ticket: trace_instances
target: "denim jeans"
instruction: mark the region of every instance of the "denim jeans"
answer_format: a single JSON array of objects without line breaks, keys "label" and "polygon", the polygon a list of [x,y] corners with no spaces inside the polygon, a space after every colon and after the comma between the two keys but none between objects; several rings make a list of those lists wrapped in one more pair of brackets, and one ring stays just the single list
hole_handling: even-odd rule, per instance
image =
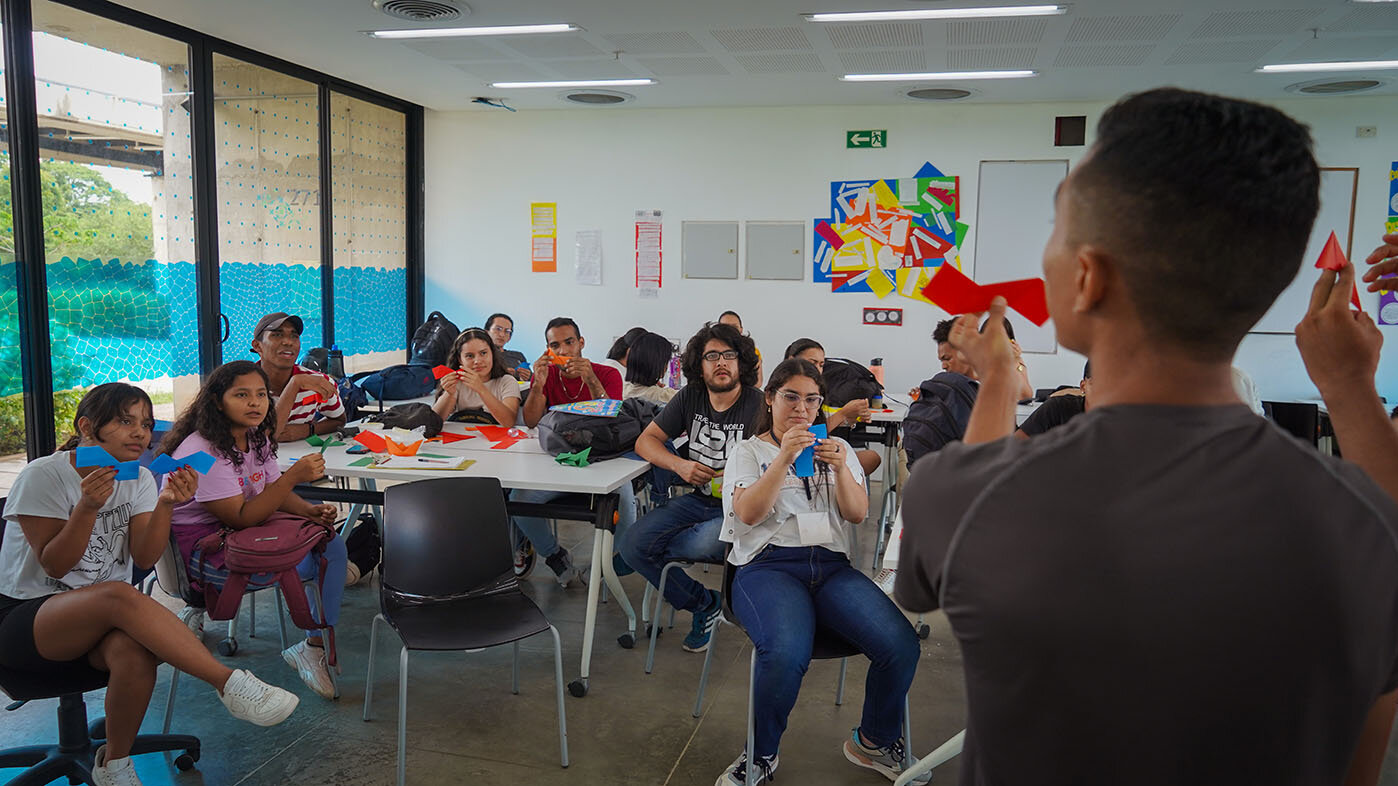
[{"label": "denim jeans", "polygon": [[870,659],[860,730],[866,744],[883,747],[900,737],[904,703],[921,653],[915,631],[891,600],[866,576],[853,568],[845,555],[819,547],[768,547],[736,572],[733,582],[731,605],[758,651],[754,690],[755,745],[757,757],[775,755],[809,663],[816,633],[848,642]]},{"label": "denim jeans", "polygon": [[[559,545],[546,519],[538,517],[513,516],[514,527],[533,544],[536,553],[540,559],[546,559],[559,551]],[[618,489],[618,518],[615,532],[618,540],[636,520],[636,506],[635,493],[629,480]],[[543,490],[511,490],[509,497],[512,501],[538,503],[547,503],[565,495],[567,492]]]},{"label": "denim jeans", "polygon": [[[719,537],[723,514],[721,500],[695,493],[682,495],[668,500],[663,505],[637,520],[620,543],[620,552],[624,560],[654,586],[659,586],[661,572],[667,562],[684,559],[717,563],[722,562],[724,549]],[[708,602],[708,593],[704,586],[683,572],[672,570],[666,583],[665,598],[674,608],[694,612],[702,610]]]},{"label": "denim jeans", "polygon": [[[313,619],[323,621],[318,609],[323,602],[324,610],[324,621],[331,626],[337,624],[344,593],[348,558],[344,539],[338,535],[326,542],[324,553],[327,563],[324,585],[320,589],[321,599],[316,599],[317,585],[313,582],[305,587]],[[200,574],[200,553],[197,547],[186,564],[190,579],[209,583],[221,589],[227,577],[226,570],[210,570],[207,576]],[[298,576],[304,581],[313,581],[319,578],[319,562],[317,553],[311,551],[297,566]],[[275,577],[269,574],[253,574],[247,586],[249,591],[270,587],[276,583]],[[320,631],[306,630],[307,636],[320,636]]]}]

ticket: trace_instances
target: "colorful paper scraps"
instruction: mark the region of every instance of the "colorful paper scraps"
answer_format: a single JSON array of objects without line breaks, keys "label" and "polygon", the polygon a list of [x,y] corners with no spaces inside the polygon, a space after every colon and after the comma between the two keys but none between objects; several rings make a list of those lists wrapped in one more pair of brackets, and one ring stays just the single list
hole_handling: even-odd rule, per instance
[{"label": "colorful paper scraps", "polygon": [[444,431],[440,433],[438,439],[444,444],[450,444],[455,442],[473,439],[475,435],[462,434],[458,434]]},{"label": "colorful paper scraps", "polygon": [[893,294],[927,302],[916,283],[920,276],[903,274],[903,269],[935,270],[949,263],[960,268],[959,249],[970,226],[959,221],[959,178],[945,175],[928,162],[912,178],[830,182],[831,213],[814,221],[813,281],[830,284],[832,292],[868,292],[881,299]]},{"label": "colorful paper scraps", "polygon": [[434,367],[432,371],[434,378],[439,380],[448,375],[453,373],[455,370],[445,365],[439,365]]},{"label": "colorful paper scraps", "polygon": [[560,464],[565,466],[586,467],[591,463],[588,460],[591,448],[589,447],[580,451],[568,453],[562,453],[555,456],[555,461]]},{"label": "colorful paper scraps", "polygon": [[157,457],[151,462],[150,469],[153,474],[167,474],[185,466],[192,468],[199,474],[206,475],[216,461],[215,457],[203,451],[197,451],[186,456],[176,459],[164,454]]},{"label": "colorful paper scraps", "polygon": [[950,265],[943,265],[923,289],[923,295],[939,307],[953,315],[987,311],[994,297],[1001,296],[1005,298],[1009,306],[1036,325],[1042,326],[1049,318],[1043,280],[1038,278],[1017,280],[981,286]]},{"label": "colorful paper scraps", "polygon": [[386,441],[379,433],[373,431],[363,430],[353,437],[353,440],[363,445],[376,453],[386,452],[387,448]]},{"label": "colorful paper scraps", "polygon": [[[1333,230],[1314,266],[1318,269],[1337,272],[1343,269],[1348,263],[1347,257],[1341,249],[1336,235]],[[1351,304],[1357,310],[1363,312],[1356,281],[1351,294]]]},{"label": "colorful paper scraps", "polygon": [[76,448],[75,466],[79,468],[92,467],[114,467],[118,470],[114,480],[133,480],[139,477],[140,464],[137,460],[123,462],[119,462],[103,448],[99,446],[80,446]]},{"label": "colorful paper scraps", "polygon": [[306,439],[307,443],[313,446],[320,448],[319,453],[323,455],[329,447],[343,446],[345,443],[337,438],[333,435],[321,435],[311,434]]},{"label": "colorful paper scraps", "polygon": [[549,411],[562,412],[581,415],[605,417],[614,417],[618,415],[622,404],[621,400],[607,399],[595,399],[558,405],[549,407]]}]

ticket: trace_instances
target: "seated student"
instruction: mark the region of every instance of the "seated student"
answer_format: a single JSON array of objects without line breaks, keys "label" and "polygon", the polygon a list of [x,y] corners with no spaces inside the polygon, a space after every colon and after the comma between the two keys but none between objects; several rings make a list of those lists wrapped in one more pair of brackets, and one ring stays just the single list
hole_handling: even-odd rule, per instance
[{"label": "seated student", "polygon": [[640,336],[648,332],[645,328],[637,326],[630,329],[620,337],[616,339],[609,349],[606,358],[601,364],[609,366],[625,377],[628,361],[628,353],[635,340]]},{"label": "seated student", "polygon": [[[637,439],[636,452],[656,468],[670,471],[697,490],[668,499],[659,507],[637,520],[620,540],[620,552],[625,562],[657,587],[665,563],[687,559],[717,563],[723,554],[718,534],[722,520],[721,483],[717,482],[733,449],[751,432],[762,410],[762,392],[754,386],[757,362],[753,342],[729,325],[709,323],[688,341],[682,358],[687,384]],[[719,595],[682,572],[671,571],[665,586],[665,600],[676,609],[693,613],[691,630],[682,643],[686,652],[705,652],[721,608]],[[671,451],[665,443],[686,434],[685,458]]]},{"label": "seated student", "polygon": [[[868,399],[857,399],[848,402],[835,411],[826,414],[827,426],[831,433],[843,426],[847,429],[867,416],[869,405]],[[824,375],[825,353],[822,345],[810,338],[802,338],[795,341],[786,348],[784,359],[799,358],[809,361]],[[882,461],[879,452],[867,449],[867,441],[857,445],[851,443],[856,449],[855,454],[861,465],[866,477],[876,470]],[[848,442],[850,437],[844,437]]]},{"label": "seated student", "polygon": [[280,442],[300,440],[314,434],[332,433],[344,426],[346,413],[333,380],[327,375],[296,364],[300,351],[303,322],[298,316],[277,312],[262,317],[255,326],[252,351],[259,356],[258,366],[267,377],[276,417],[276,439]]},{"label": "seated student", "polygon": [[[551,406],[597,399],[622,399],[622,381],[617,371],[611,367],[594,364],[581,356],[586,344],[576,323],[568,317],[558,317],[549,321],[544,332],[548,351],[535,362],[531,392],[523,408],[524,422],[530,428],[534,428]],[[536,554],[543,557],[561,586],[565,587],[582,575],[567,550],[560,546],[547,521],[542,518],[516,516],[513,525],[533,546],[522,545],[516,556],[516,573],[527,573]],[[619,491],[617,538],[621,537],[624,530],[635,519],[635,499],[630,484],[623,484]],[[528,490],[512,492],[511,499],[526,502],[546,502],[561,496],[561,492]],[[565,365],[555,365],[549,353],[565,360]]]},{"label": "seated student", "polygon": [[937,451],[964,436],[979,389],[974,369],[965,356],[948,343],[948,337],[955,320],[945,320],[938,323],[933,334],[943,371],[910,392],[912,400],[901,427],[904,454],[909,468],[923,456]]},{"label": "seated student", "polygon": [[[865,478],[847,443],[837,437],[817,441],[807,426],[822,421],[823,377],[813,364],[801,359],[787,359],[777,366],[765,390],[765,401],[756,431],[733,450],[725,470],[722,539],[733,544],[727,560],[738,567],[732,586],[731,607],[753,641],[758,658],[753,678],[755,751],[745,751],[717,780],[719,786],[766,784],[778,766],[779,744],[811,658],[813,641],[819,631],[848,643],[870,658],[862,720],[842,746],[848,761],[895,779],[903,772],[904,742],[901,732],[903,706],[921,654],[917,636],[905,617],[875,583],[849,563],[854,541],[849,526],[863,521],[868,512]],[[811,478],[797,477],[793,464],[803,449],[814,446],[816,474]],[[747,755],[754,755],[756,783],[744,784]]]},{"label": "seated student", "polygon": [[[734,311],[729,310],[723,312],[718,319],[718,324],[725,324],[733,327],[745,336],[749,335],[743,327],[741,317]],[[763,378],[762,357],[754,342],[754,350],[757,357],[756,374],[757,384],[760,384]]]},{"label": "seated student", "polygon": [[[973,380],[979,380],[976,370],[965,357],[948,342],[948,335],[956,321],[954,318],[938,322],[934,330],[933,339],[937,346],[938,356],[943,370],[964,375]],[[1035,391],[1028,377],[1027,367],[1023,362],[1022,353],[1017,342],[1013,340],[1013,327],[1006,318],[1003,323],[1016,357],[1016,371],[1020,378],[1017,394],[1020,400],[1029,399],[1035,397]],[[913,390],[910,394],[915,399],[919,394]],[[985,324],[980,329],[985,331]]]},{"label": "seated student", "polygon": [[657,334],[646,332],[633,341],[628,351],[622,398],[640,398],[664,405],[676,395],[677,391],[661,384],[661,378],[667,373],[673,349],[669,340]]},{"label": "seated student", "polygon": [[151,400],[144,390],[124,383],[106,383],[89,390],[78,405],[71,438],[56,452],[29,463],[17,477],[4,508],[5,529],[0,554],[0,668],[31,673],[38,679],[96,671],[107,673],[105,743],[97,749],[93,779],[98,785],[121,784],[139,786],[129,755],[155,686],[157,665],[164,662],[215,687],[232,716],[264,726],[282,722],[298,704],[296,695],[264,683],[246,671],[230,669],[218,662],[175,615],[131,585],[133,566],[151,569],[168,545],[172,510],[195,493],[199,475],[186,467],[170,474],[159,492],[150,471],[140,467],[137,479],[117,480],[115,467],[76,467],[75,447],[99,446],[119,461],[136,461],[148,447],[154,425]]},{"label": "seated student", "polygon": [[[192,583],[210,582],[220,588],[227,576],[222,552],[203,557],[196,546],[201,539],[224,528],[241,529],[258,526],[278,512],[333,525],[337,511],[335,504],[310,504],[293,492],[293,486],[319,478],[324,472],[324,459],[318,454],[305,455],[283,474],[278,468],[273,435],[276,419],[270,402],[266,375],[253,362],[235,361],[217,367],[163,440],[159,450],[177,459],[202,450],[217,459],[191,498],[177,506],[171,518],[175,539]],[[310,583],[306,591],[318,618],[332,625],[338,621],[346,574],[347,553],[343,539],[336,534],[323,551],[328,563],[322,588]],[[319,631],[306,631],[307,639],[283,651],[283,659],[297,671],[306,685],[325,698],[333,698],[333,688]],[[304,580],[318,578],[318,558],[311,552],[297,568]],[[272,586],[276,580],[259,581],[255,576],[249,588]]]},{"label": "seated student", "polygon": [[[965,661],[968,725],[960,772],[967,783],[1341,783],[1363,763],[1354,755],[1360,737],[1388,739],[1398,668],[1398,507],[1358,466],[1306,449],[1239,403],[1229,365],[1240,341],[1297,274],[1318,208],[1319,173],[1306,127],[1263,105],[1167,87],[1128,96],[1102,114],[1095,143],[1060,185],[1043,263],[1049,309],[1061,344],[1091,358],[1093,408],[1063,427],[1026,441],[1011,439],[1019,378],[1008,337],[993,319],[984,335],[965,317],[949,337],[981,374],[981,390],[964,441],[916,465],[906,491],[897,601],[915,613],[944,607]],[[1185,231],[1159,231],[1183,210],[1199,218]],[[998,298],[989,313],[1002,316],[1005,302]]]},{"label": "seated student", "polygon": [[1041,434],[1051,429],[1065,424],[1070,420],[1086,411],[1090,405],[1091,375],[1091,363],[1087,362],[1084,367],[1082,379],[1077,392],[1070,388],[1056,392],[1032,412],[1028,418],[1014,432],[1016,437],[1024,439]]},{"label": "seated student", "polygon": [[515,426],[520,399],[519,386],[514,377],[505,372],[501,350],[491,341],[490,335],[480,328],[468,328],[460,333],[453,344],[446,365],[455,371],[441,378],[433,408],[444,420],[459,412],[475,411],[479,414],[488,414],[498,425]]},{"label": "seated student", "polygon": [[509,316],[502,313],[494,313],[486,320],[484,329],[489,333],[495,346],[501,350],[501,359],[504,366],[509,373],[520,381],[527,381],[532,377],[526,356],[519,351],[506,349],[506,345],[512,337],[513,331],[513,321]]}]

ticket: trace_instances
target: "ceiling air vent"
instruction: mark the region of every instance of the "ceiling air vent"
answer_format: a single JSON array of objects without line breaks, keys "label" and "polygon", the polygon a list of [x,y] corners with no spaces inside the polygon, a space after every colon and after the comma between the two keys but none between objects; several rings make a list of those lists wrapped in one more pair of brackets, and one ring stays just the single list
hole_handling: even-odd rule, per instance
[{"label": "ceiling air vent", "polygon": [[1329,80],[1318,80],[1294,84],[1287,87],[1287,91],[1305,94],[1318,95],[1331,95],[1352,93],[1370,90],[1385,84],[1380,80],[1367,78],[1357,78],[1355,79]]},{"label": "ceiling air vent", "polygon": [[956,88],[940,87],[936,88],[916,88],[905,91],[904,95],[911,99],[922,101],[952,101],[964,99],[973,95],[972,91],[966,89]]},{"label": "ceiling air vent", "polygon": [[561,96],[567,102],[591,106],[610,106],[629,102],[634,99],[633,95],[619,92],[598,90],[569,91]]},{"label": "ceiling air vent", "polygon": [[461,3],[444,0],[373,0],[372,5],[388,16],[398,19],[416,22],[438,22],[456,19],[469,14],[470,8]]}]

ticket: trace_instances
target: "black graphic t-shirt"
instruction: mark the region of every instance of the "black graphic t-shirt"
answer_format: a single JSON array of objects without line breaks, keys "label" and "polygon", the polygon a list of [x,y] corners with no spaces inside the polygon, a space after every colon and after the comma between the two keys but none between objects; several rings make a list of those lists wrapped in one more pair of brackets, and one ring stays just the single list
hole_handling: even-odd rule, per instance
[{"label": "black graphic t-shirt", "polygon": [[763,405],[763,393],[755,387],[745,387],[737,401],[726,410],[717,411],[712,407],[707,389],[703,383],[692,383],[685,386],[665,407],[654,421],[671,440],[686,433],[688,458],[721,473],[732,450],[754,430]]}]

